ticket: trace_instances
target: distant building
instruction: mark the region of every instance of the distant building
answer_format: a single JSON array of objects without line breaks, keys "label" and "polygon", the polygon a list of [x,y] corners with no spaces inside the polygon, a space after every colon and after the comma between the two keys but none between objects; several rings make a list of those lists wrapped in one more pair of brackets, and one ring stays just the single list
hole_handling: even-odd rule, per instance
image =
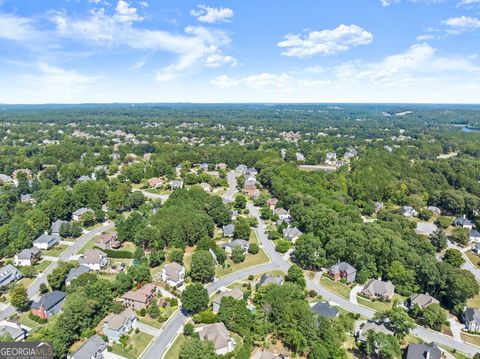
[{"label": "distant building", "polygon": [[327,273],[332,279],[337,281],[342,279],[346,280],[347,283],[351,283],[355,281],[357,272],[357,270],[352,266],[346,262],[340,262],[338,263],[333,265],[329,268]]},{"label": "distant building", "polygon": [[407,300],[405,304],[408,309],[412,309],[416,306],[420,307],[422,309],[427,307],[432,304],[439,304],[439,301],[433,297],[429,295],[425,294],[414,294],[408,299]]},{"label": "distant building", "polygon": [[380,280],[375,279],[371,279],[366,284],[361,292],[362,295],[370,299],[375,299],[390,300],[393,298],[395,286],[389,281],[385,282]]},{"label": "distant building", "polygon": [[82,346],[70,356],[70,359],[104,359],[104,355],[107,350],[107,345],[103,339],[98,335],[94,335],[87,340]]},{"label": "distant building", "polygon": [[274,198],[270,198],[268,199],[267,199],[266,203],[270,208],[273,211],[275,208],[278,202],[278,199]]},{"label": "distant building", "polygon": [[85,265],[79,265],[78,267],[70,269],[70,270],[65,280],[66,287],[67,286],[69,286],[73,280],[77,278],[82,274],[87,273],[91,271],[90,267],[89,267]]},{"label": "distant building", "polygon": [[21,271],[16,268],[12,265],[8,264],[0,268],[0,288],[17,281],[22,278],[22,275]]},{"label": "distant building", "polygon": [[62,225],[68,223],[67,221],[61,220],[56,220],[56,221],[52,223],[51,228],[51,233],[54,234],[60,234],[60,230]]},{"label": "distant building", "polygon": [[120,342],[120,338],[134,328],[137,322],[137,317],[134,311],[130,308],[127,308],[118,314],[110,313],[103,321],[103,331],[105,336],[107,336],[109,342]]},{"label": "distant building", "polygon": [[231,240],[231,241],[223,245],[224,249],[227,254],[231,254],[232,253],[234,248],[237,247],[238,247],[242,248],[243,252],[247,252],[249,248],[249,242],[245,240],[239,239],[234,239],[236,240]]},{"label": "distant building", "polygon": [[472,242],[480,242],[480,232],[475,229],[472,229],[470,232],[469,237],[469,241]]},{"label": "distant building", "polygon": [[222,232],[224,237],[233,237],[235,229],[235,226],[233,224],[229,224],[222,227]]},{"label": "distant building", "polygon": [[79,258],[79,263],[88,267],[92,270],[98,271],[103,268],[108,264],[108,259],[106,253],[98,249],[87,249],[84,254],[84,255]]},{"label": "distant building", "polygon": [[138,311],[147,308],[155,298],[157,290],[157,287],[151,283],[147,283],[140,288],[136,290],[131,290],[126,293],[122,295],[120,299],[125,306],[130,307]]},{"label": "distant building", "polygon": [[466,219],[466,215],[462,215],[464,216],[455,219],[454,224],[456,226],[471,230],[472,230],[473,226],[473,224],[467,217]]},{"label": "distant building", "polygon": [[41,318],[46,319],[52,315],[60,312],[62,308],[63,303],[67,293],[57,290],[53,290],[55,291],[44,294],[37,302],[33,302],[31,306],[31,311],[33,315],[37,315]]},{"label": "distant building", "polygon": [[404,359],[442,359],[446,357],[440,348],[434,343],[428,344],[411,344],[408,346],[407,353]]},{"label": "distant building", "polygon": [[4,174],[0,174],[0,184],[8,184],[13,183],[13,179],[9,176]]},{"label": "distant building", "polygon": [[434,216],[440,216],[442,212],[441,209],[435,206],[428,206],[427,209],[428,210],[432,212]]},{"label": "distant building", "polygon": [[25,339],[27,335],[27,331],[24,327],[17,323],[9,321],[5,321],[0,322],[0,336],[5,335],[10,335],[14,341],[19,342],[17,341],[21,341]]},{"label": "distant building", "polygon": [[94,213],[92,212],[95,212],[91,209],[87,208],[81,208],[72,213],[72,220],[75,221],[79,221],[83,218],[81,217],[88,212]]},{"label": "distant building", "polygon": [[294,227],[292,228],[287,228],[283,230],[283,237],[287,240],[292,241],[290,242],[295,243],[298,238],[303,234],[298,228]]},{"label": "distant building", "polygon": [[357,340],[364,342],[366,341],[368,332],[373,331],[378,333],[382,333],[388,335],[394,335],[394,332],[388,329],[381,323],[377,323],[373,321],[367,321],[367,322],[361,325],[355,336],[356,336]]},{"label": "distant building", "polygon": [[462,316],[465,324],[466,329],[469,331],[476,332],[480,332],[480,309],[478,308],[471,308],[467,307],[464,311]]},{"label": "distant building", "polygon": [[22,203],[32,203],[32,204],[36,202],[36,201],[31,194],[21,194],[20,199]]},{"label": "distant building", "polygon": [[212,188],[211,185],[205,182],[200,183],[199,185],[204,191],[208,193],[211,192],[212,192]]},{"label": "distant building", "polygon": [[172,190],[183,188],[183,181],[179,180],[171,180],[169,183]]},{"label": "distant building", "polygon": [[283,208],[275,208],[273,211],[275,215],[277,215],[280,220],[285,220],[290,218],[290,215],[288,211]]},{"label": "distant building", "polygon": [[40,250],[36,247],[31,247],[33,248],[25,249],[23,250],[14,256],[14,264],[17,266],[30,266],[37,262],[40,258],[41,254]]},{"label": "distant building", "polygon": [[117,249],[121,247],[121,243],[117,239],[117,234],[118,233],[115,232],[111,233],[103,234],[96,238],[95,243],[96,246],[103,249]]},{"label": "distant building", "polygon": [[161,277],[163,282],[173,287],[180,287],[183,285],[185,276],[185,271],[184,267],[179,264],[175,262],[171,262],[173,263],[166,264],[163,268],[161,272]]},{"label": "distant building", "polygon": [[40,236],[33,242],[33,246],[39,249],[45,250],[50,248],[57,244],[61,241],[61,237],[57,234],[51,234],[45,233]]},{"label": "distant building", "polygon": [[149,187],[157,188],[161,187],[164,183],[165,182],[163,178],[159,177],[153,177],[148,180],[148,183]]},{"label": "distant building", "polygon": [[400,209],[400,214],[408,218],[415,217],[419,214],[418,213],[412,206],[402,206]]}]

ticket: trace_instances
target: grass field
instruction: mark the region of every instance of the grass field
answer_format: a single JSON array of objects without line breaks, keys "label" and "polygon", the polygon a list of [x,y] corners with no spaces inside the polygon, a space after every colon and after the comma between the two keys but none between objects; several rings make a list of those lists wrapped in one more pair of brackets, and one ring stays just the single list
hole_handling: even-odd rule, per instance
[{"label": "grass field", "polygon": [[[218,267],[216,269],[216,277],[221,277],[243,269],[253,266],[265,263],[269,261],[269,259],[262,248],[260,248],[260,251],[255,255],[247,253],[243,262],[236,264],[228,258],[226,261],[230,266],[226,268]],[[257,237],[255,231],[251,230],[250,243],[254,243],[259,244],[258,238]]]},{"label": "grass field", "polygon": [[42,255],[46,256],[57,257],[61,254],[67,249],[67,245],[63,244],[59,244],[47,250],[43,250],[42,253]]},{"label": "grass field", "polygon": [[128,359],[137,359],[153,338],[154,337],[146,333],[139,331],[141,332],[135,333],[128,336],[128,344],[126,349],[122,348],[119,344],[112,345],[112,351],[113,353],[124,357]]},{"label": "grass field", "polygon": [[32,320],[28,317],[29,312],[25,312],[20,314],[17,316],[14,317],[19,323],[28,327],[34,329],[41,327],[42,325]]},{"label": "grass field", "polygon": [[84,254],[87,249],[91,249],[95,246],[95,242],[99,235],[95,235],[87,242],[85,244],[78,252],[78,254]]},{"label": "grass field", "polygon": [[376,311],[385,311],[391,309],[393,304],[396,299],[400,302],[401,302],[405,299],[396,293],[393,298],[391,302],[371,301],[369,300],[360,296],[357,296],[358,305],[359,304],[360,304],[373,309]]},{"label": "grass field", "polygon": [[159,321],[152,318],[148,316],[142,317],[139,316],[138,319],[140,322],[155,328],[160,329],[161,329],[162,325]]},{"label": "grass field", "polygon": [[468,299],[467,304],[468,308],[469,307],[477,308],[480,307],[480,296],[478,293],[475,297]]},{"label": "grass field", "polygon": [[475,335],[467,334],[462,332],[461,335],[462,340],[466,342],[480,347],[480,335]]},{"label": "grass field", "polygon": [[477,255],[471,251],[466,251],[465,253],[467,257],[470,261],[477,269],[480,268],[479,264],[480,260],[480,256]]},{"label": "grass field", "polygon": [[42,260],[42,261],[36,264],[35,264],[34,268],[36,269],[38,273],[45,271],[48,266],[52,263],[52,261],[46,260]]},{"label": "grass field", "polygon": [[178,359],[179,357],[180,346],[186,341],[186,339],[183,334],[180,334],[175,340],[165,354],[163,358],[164,359]]},{"label": "grass field", "polygon": [[322,277],[320,280],[320,285],[333,292],[347,299],[349,299],[350,291],[351,293],[351,288],[348,286],[339,282],[332,281],[332,280],[326,277]]}]

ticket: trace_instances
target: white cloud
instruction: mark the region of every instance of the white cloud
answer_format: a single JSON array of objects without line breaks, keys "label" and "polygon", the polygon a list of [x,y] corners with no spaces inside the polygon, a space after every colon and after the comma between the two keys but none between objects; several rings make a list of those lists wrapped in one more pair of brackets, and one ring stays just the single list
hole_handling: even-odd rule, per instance
[{"label": "white cloud", "polygon": [[423,35],[419,35],[416,37],[416,41],[421,42],[430,40],[435,39],[435,36],[430,34],[425,34]]},{"label": "white cloud", "polygon": [[480,0],[463,0],[459,2],[457,6],[459,7],[464,6],[468,7],[480,4]]},{"label": "white cloud", "polygon": [[145,8],[149,6],[148,2],[144,1],[139,1],[140,6],[144,7]]},{"label": "white cloud", "polygon": [[442,21],[442,24],[447,25],[449,28],[448,32],[453,33],[460,33],[474,30],[480,28],[480,19],[466,16],[461,16],[459,17],[453,17]]},{"label": "white cloud", "polygon": [[352,47],[369,44],[373,41],[373,35],[357,25],[345,25],[343,24],[334,29],[327,29],[319,31],[310,31],[304,36],[297,34],[289,34],[285,36],[285,40],[278,43],[278,47],[287,48],[281,55],[292,57],[308,57],[317,54],[323,54],[327,55],[334,54],[345,51]]},{"label": "white cloud", "polygon": [[211,81],[212,84],[220,88],[226,88],[240,85],[244,85],[250,88],[258,90],[269,89],[285,89],[291,86],[293,82],[293,78],[289,75],[284,73],[280,74],[276,74],[264,72],[266,73],[263,73],[251,75],[236,79],[231,78],[226,75],[222,75],[215,78]]},{"label": "white cloud", "polygon": [[142,16],[141,18],[137,13],[137,9],[133,7],[127,2],[123,0],[119,0],[116,7],[116,13],[115,18],[120,22],[130,23],[131,22],[138,21],[142,20]]},{"label": "white cloud", "polygon": [[215,53],[213,54],[208,56],[205,61],[205,64],[207,67],[216,68],[226,65],[230,65],[232,67],[238,66],[238,62],[234,57],[227,55],[226,56],[220,53]]},{"label": "white cloud", "polygon": [[210,7],[201,4],[197,6],[197,9],[192,9],[189,14],[196,17],[198,21],[208,23],[215,23],[230,22],[230,18],[232,18],[234,14],[230,8],[214,8]]},{"label": "white cloud", "polygon": [[241,82],[226,75],[221,75],[211,80],[210,83],[222,89],[232,87],[237,85]]},{"label": "white cloud", "polygon": [[39,37],[39,32],[35,30],[34,22],[30,19],[25,17],[20,17],[13,15],[4,13],[0,13],[0,38],[16,41],[20,41],[33,40]]},{"label": "white cloud", "polygon": [[[405,0],[408,2],[416,4],[423,3],[433,3],[431,4],[441,3],[445,1],[446,0]],[[393,4],[397,4],[402,2],[402,0],[380,0],[382,6],[387,7]],[[479,1],[477,0],[472,0],[475,1]],[[468,1],[470,0],[466,0]]]}]

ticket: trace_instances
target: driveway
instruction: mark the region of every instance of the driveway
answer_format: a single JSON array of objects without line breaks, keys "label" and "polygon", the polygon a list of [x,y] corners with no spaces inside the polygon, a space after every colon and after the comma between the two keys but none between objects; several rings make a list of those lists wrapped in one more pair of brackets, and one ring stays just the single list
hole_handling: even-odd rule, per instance
[{"label": "driveway", "polygon": [[357,298],[357,294],[363,289],[363,286],[359,285],[355,285],[350,292],[350,302],[354,304],[358,304]]}]

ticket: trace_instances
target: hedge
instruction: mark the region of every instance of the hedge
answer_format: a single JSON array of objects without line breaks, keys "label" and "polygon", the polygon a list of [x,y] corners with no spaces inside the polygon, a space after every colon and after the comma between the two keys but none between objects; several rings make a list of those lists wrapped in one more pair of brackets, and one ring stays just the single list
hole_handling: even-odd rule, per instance
[{"label": "hedge", "polygon": [[133,258],[132,257],[132,253],[130,251],[120,250],[103,249],[98,247],[93,247],[100,250],[101,250],[106,253],[109,258],[129,259]]}]

